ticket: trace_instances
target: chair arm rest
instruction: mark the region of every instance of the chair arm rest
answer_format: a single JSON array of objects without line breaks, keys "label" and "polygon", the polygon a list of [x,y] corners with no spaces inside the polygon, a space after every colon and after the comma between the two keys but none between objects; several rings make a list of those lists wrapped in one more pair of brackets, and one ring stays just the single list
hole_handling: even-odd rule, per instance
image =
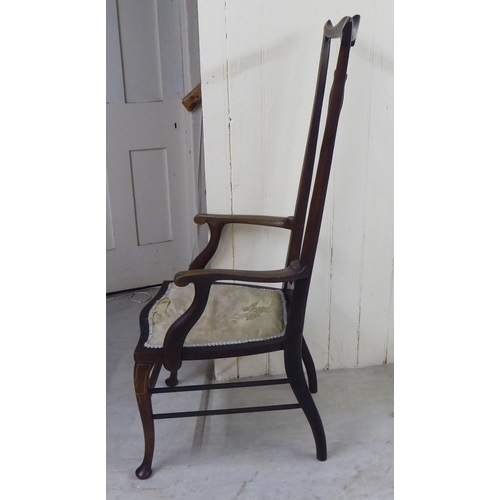
[{"label": "chair arm rest", "polygon": [[196,224],[203,224],[207,223],[210,225],[219,226],[223,226],[227,224],[235,224],[233,223],[256,225],[288,229],[292,229],[294,226],[294,216],[285,217],[267,216],[245,215],[231,215],[209,214],[199,214],[195,216],[194,220]]},{"label": "chair arm rest", "polygon": [[310,272],[309,266],[297,260],[292,262],[287,268],[277,270],[261,271],[236,270],[226,269],[196,269],[180,272],[175,275],[174,281],[177,286],[187,286],[189,283],[200,284],[204,283],[211,284],[216,281],[223,280],[230,280],[269,283],[289,282],[308,277]]},{"label": "chair arm rest", "polygon": [[182,364],[182,350],[186,336],[201,316],[207,303],[211,286],[216,280],[233,280],[255,282],[265,282],[269,283],[293,281],[307,277],[310,273],[310,267],[297,261],[292,262],[287,268],[268,271],[244,271],[225,269],[199,269],[180,272],[175,275],[174,281],[177,286],[187,286],[190,282],[194,284],[195,294],[192,304],[185,313],[180,316],[170,327],[167,332],[164,340],[162,357],[164,366],[170,371],[178,370]]},{"label": "chair arm rest", "polygon": [[207,223],[210,229],[210,239],[206,247],[193,261],[189,267],[190,270],[199,269],[203,269],[214,255],[218,247],[223,229],[226,224],[231,224],[235,223],[256,225],[288,229],[292,230],[295,224],[295,220],[293,216],[285,217],[245,215],[197,214],[194,218],[195,223],[199,225]]}]

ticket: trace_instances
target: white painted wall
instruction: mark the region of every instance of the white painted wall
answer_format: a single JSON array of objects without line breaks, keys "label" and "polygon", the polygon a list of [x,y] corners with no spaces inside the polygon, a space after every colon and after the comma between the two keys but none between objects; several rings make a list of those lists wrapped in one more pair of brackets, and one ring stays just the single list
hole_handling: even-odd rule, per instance
[{"label": "white painted wall", "polygon": [[[305,335],[318,368],[323,369],[374,365],[393,362],[393,8],[391,0],[358,1],[302,0],[211,0],[198,3],[203,104],[205,162],[208,212],[280,215],[292,215],[311,110],[324,22],[330,18],[334,24],[343,16],[361,14],[361,22],[357,42],[351,53],[349,72],[326,208],[311,290],[305,329]],[[286,256],[288,231],[240,226],[227,231],[211,267],[266,269],[282,267]],[[218,379],[284,372],[280,352],[269,355],[216,362],[216,372]]]}]

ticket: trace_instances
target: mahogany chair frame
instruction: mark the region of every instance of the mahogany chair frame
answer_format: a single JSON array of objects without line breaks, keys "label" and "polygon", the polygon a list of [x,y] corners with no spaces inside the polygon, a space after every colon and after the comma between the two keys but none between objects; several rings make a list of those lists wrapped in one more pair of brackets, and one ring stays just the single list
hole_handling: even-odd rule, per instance
[{"label": "mahogany chair frame", "polygon": [[[316,372],[312,357],[303,336],[304,319],[313,266],[318,242],[333,154],[335,140],[343,99],[350,49],[355,43],[360,17],[343,17],[334,27],[329,20],[325,25],[314,102],[294,215],[285,217],[243,215],[219,215],[199,214],[194,219],[196,224],[208,224],[211,238],[205,249],[193,260],[188,271],[177,273],[174,279],[175,285],[182,287],[192,283],[195,289],[194,299],[188,310],[172,324],[165,336],[163,350],[145,347],[149,332],[148,313],[155,303],[163,296],[171,281],[165,282],[156,296],[145,306],[140,315],[141,335],[134,353],[134,385],[145,438],[145,450],[143,462],[136,471],[138,479],[146,479],[151,476],[154,447],[154,420],[170,418],[268,411],[302,408],[310,424],[315,442],[317,460],[327,460],[327,445],[322,421],[311,394],[317,392]],[[282,337],[239,344],[198,347],[184,347],[184,340],[204,311],[212,284],[222,280],[262,283],[282,283],[288,315],[285,333]],[[225,269],[204,269],[218,248],[223,228],[229,224],[248,224],[286,229],[291,233],[285,269],[266,271],[252,271]],[[296,404],[277,405],[155,414],[152,407],[152,396],[161,393],[275,385],[289,383],[297,400]],[[284,354],[286,378],[184,386],[178,386],[177,373],[184,360],[205,360],[253,355],[281,350]],[[317,164],[313,193],[310,197],[327,76],[331,39],[341,39],[333,83],[331,88],[324,133]],[[170,372],[165,387],[155,387],[162,365]],[[303,370],[302,361],[306,369],[307,382]]]}]

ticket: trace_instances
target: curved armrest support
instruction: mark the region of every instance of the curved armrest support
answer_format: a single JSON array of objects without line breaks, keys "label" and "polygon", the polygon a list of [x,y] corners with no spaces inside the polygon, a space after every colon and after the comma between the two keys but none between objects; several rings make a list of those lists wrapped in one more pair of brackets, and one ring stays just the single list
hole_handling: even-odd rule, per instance
[{"label": "curved armrest support", "polygon": [[199,284],[210,284],[220,280],[230,280],[268,283],[291,282],[309,276],[310,271],[308,265],[296,260],[291,263],[287,268],[277,270],[261,271],[234,270],[228,269],[199,269],[180,272],[175,275],[174,281],[177,286],[185,286],[190,283]]},{"label": "curved armrest support", "polygon": [[207,223],[210,229],[210,240],[205,248],[193,261],[189,267],[190,270],[198,269],[202,269],[206,266],[217,250],[221,236],[223,227],[227,224],[245,224],[292,229],[294,226],[294,217],[254,216],[256,215],[230,215],[208,214],[197,214],[194,219],[195,223],[199,225]]},{"label": "curved armrest support", "polygon": [[211,286],[211,282],[195,283],[195,295],[192,303],[185,313],[180,316],[170,327],[165,336],[163,347],[163,364],[168,371],[177,371],[182,366],[182,359],[181,352],[186,337],[201,316],[206,306],[208,299]]}]

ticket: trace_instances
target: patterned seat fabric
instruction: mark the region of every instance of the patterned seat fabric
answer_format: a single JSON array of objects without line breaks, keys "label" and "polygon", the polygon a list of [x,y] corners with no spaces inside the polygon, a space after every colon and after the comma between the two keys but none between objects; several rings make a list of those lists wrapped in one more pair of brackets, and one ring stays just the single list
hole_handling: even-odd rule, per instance
[{"label": "patterned seat fabric", "polygon": [[[211,289],[207,305],[203,314],[187,336],[184,345],[186,347],[212,346],[245,343],[277,338],[284,335],[286,320],[286,310],[284,296],[280,289],[267,289],[238,285],[214,284]],[[163,296],[158,300],[149,313],[149,337],[144,346],[152,348],[162,348],[167,329],[188,309],[194,299],[194,284],[179,288],[172,282]]]}]

